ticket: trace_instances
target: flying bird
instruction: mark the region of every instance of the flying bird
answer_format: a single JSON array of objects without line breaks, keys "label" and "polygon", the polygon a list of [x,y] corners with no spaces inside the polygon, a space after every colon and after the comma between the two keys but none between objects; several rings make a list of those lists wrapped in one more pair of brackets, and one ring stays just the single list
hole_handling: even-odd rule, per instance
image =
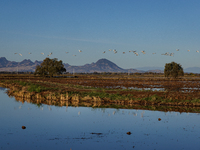
[{"label": "flying bird", "polygon": [[23,56],[21,55],[23,54],[19,53],[20,56]]},{"label": "flying bird", "polygon": [[43,55],[44,55],[44,53],[40,53]]},{"label": "flying bird", "polygon": [[189,52],[190,52],[190,50],[186,50]]},{"label": "flying bird", "polygon": [[136,52],[133,53],[137,56],[140,55]]},{"label": "flying bird", "polygon": [[80,49],[79,52],[82,52]]},{"label": "flying bird", "polygon": [[117,50],[115,49],[113,50],[116,55],[117,51]]},{"label": "flying bird", "polygon": [[146,52],[144,51],[140,51],[144,54],[146,54]]},{"label": "flying bird", "polygon": [[166,54],[160,54],[162,55],[166,55],[166,56],[170,55],[169,52],[164,53]]},{"label": "flying bird", "polygon": [[29,54],[32,54],[30,51]]},{"label": "flying bird", "polygon": [[52,52],[49,52],[51,53],[47,56],[51,56],[52,54]]},{"label": "flying bird", "polygon": [[199,52],[198,49],[196,52],[200,53]]},{"label": "flying bird", "polygon": [[176,49],[176,51],[179,51],[179,49]]}]

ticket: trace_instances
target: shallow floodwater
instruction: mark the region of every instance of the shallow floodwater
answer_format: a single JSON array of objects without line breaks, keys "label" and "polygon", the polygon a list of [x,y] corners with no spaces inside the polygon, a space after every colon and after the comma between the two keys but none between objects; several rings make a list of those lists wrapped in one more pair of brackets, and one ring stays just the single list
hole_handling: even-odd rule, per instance
[{"label": "shallow floodwater", "polygon": [[[46,105],[38,105],[25,102],[23,103],[16,101],[15,98],[9,98],[6,93],[5,89],[1,88],[0,93],[0,149],[28,149],[45,149],[52,150],[50,149],[83,150],[126,150],[134,149],[141,150],[155,150],[153,149],[161,150],[176,150],[185,149],[200,150],[200,114],[195,113],[164,112],[143,110],[125,109],[115,109],[83,107],[62,107]],[[26,127],[26,129],[22,129],[22,125]],[[127,132],[132,132],[129,136]]]}]

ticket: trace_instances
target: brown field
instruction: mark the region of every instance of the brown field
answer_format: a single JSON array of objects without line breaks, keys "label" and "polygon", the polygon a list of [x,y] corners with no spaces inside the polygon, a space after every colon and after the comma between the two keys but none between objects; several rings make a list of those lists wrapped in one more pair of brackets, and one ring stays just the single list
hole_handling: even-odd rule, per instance
[{"label": "brown field", "polygon": [[[0,81],[13,81],[15,80],[29,82],[40,85],[44,87],[57,87],[58,89],[48,90],[54,92],[64,93],[69,92],[85,93],[96,92],[101,93],[101,92],[109,94],[116,94],[124,96],[131,95],[132,100],[138,100],[138,104],[143,105],[157,105],[186,106],[191,106],[200,107],[200,77],[186,76],[176,79],[163,77],[163,75],[136,75],[118,74],[102,75],[84,74],[76,74],[76,77],[70,74],[69,73],[68,78],[59,77],[53,78],[46,78],[36,77],[32,75],[0,75]],[[162,101],[166,99],[168,101]],[[146,98],[151,98],[150,99],[144,99]]]},{"label": "brown field", "polygon": [[[121,90],[120,94],[124,95],[129,94],[133,94],[136,98],[140,98],[149,96],[153,95],[164,96],[165,98],[182,99],[193,99],[195,98],[200,99],[200,77],[187,77],[176,79],[168,79],[161,76],[141,76],[139,75],[126,77],[128,76],[111,75],[107,76],[95,75],[81,75],[76,78],[45,78],[35,77],[32,75],[1,75],[0,80],[11,80],[30,81],[38,84],[38,81],[40,81],[40,84],[49,87],[48,83],[58,83],[63,84],[79,85],[87,87],[92,87],[109,89],[108,93],[115,93],[119,92],[114,89],[130,89],[128,90]],[[78,92],[85,91],[89,91],[89,89],[67,88],[68,91],[72,90],[80,91]]]}]

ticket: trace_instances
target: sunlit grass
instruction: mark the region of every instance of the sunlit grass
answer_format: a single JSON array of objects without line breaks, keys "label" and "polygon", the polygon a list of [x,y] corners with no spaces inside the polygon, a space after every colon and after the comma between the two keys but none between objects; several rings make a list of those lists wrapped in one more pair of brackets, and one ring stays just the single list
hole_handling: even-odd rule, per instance
[{"label": "sunlit grass", "polygon": [[19,81],[15,81],[19,83],[19,85],[26,86],[28,86],[28,89],[26,89],[30,92],[39,92],[37,93],[44,91],[51,90],[52,89],[56,90],[58,88],[50,87],[45,87],[38,84],[36,84],[29,82]]},{"label": "sunlit grass", "polygon": [[[177,104],[185,103],[197,105],[200,103],[200,99],[197,97],[193,97],[189,95],[188,94],[188,99],[182,100],[174,99],[174,97],[168,97],[167,99],[164,92],[162,96],[155,95],[151,95],[148,93],[150,95],[143,95],[137,98],[133,97],[135,96],[129,92],[129,94],[121,94],[119,93],[126,93],[123,91],[131,91],[137,92],[141,91],[143,92],[148,91],[146,92],[151,92],[151,90],[145,90],[125,89],[121,89],[103,88],[87,86],[79,85],[75,85],[63,83],[58,83],[49,81],[37,80],[32,81],[30,80],[13,80],[9,79],[11,80],[1,80],[0,82],[3,83],[12,84],[13,86],[17,85],[21,85],[18,87],[28,87],[25,89],[29,92],[35,92],[39,93],[45,91],[51,91],[52,93],[56,93],[56,96],[61,96],[59,95],[68,93],[69,96],[73,96],[78,95],[76,96],[84,97],[88,96],[92,98],[93,97],[98,97],[102,99],[111,100],[128,100],[147,101],[144,103],[151,104],[167,104],[171,105],[172,103]],[[83,90],[81,92],[81,89],[85,89]],[[65,89],[69,89],[69,91],[67,90]]]}]

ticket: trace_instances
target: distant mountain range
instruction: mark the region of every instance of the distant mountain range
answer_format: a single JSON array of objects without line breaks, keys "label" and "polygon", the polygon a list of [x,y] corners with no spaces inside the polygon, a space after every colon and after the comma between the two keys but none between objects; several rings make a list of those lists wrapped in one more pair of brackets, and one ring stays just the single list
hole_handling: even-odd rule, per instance
[{"label": "distant mountain range", "polygon": [[[97,63],[86,64],[82,66],[72,66],[66,63],[63,63],[67,71],[67,72],[74,73],[72,72],[79,73],[85,73],[102,72],[126,72],[133,73],[137,72],[141,73],[145,72],[140,70],[134,69],[124,69],[117,66],[117,65],[110,61],[106,59],[101,59],[96,62]],[[37,65],[39,65],[43,62],[41,61],[37,61],[33,62],[29,59],[25,59],[22,61],[21,62],[9,61],[4,57],[0,57],[0,71],[17,72],[17,71],[22,72],[34,72]]]},{"label": "distant mountain range", "polygon": [[191,67],[184,69],[184,72],[193,73],[200,73],[200,67]]},{"label": "distant mountain range", "polygon": [[22,61],[21,62],[9,61],[4,57],[0,57],[0,71],[16,72],[18,71],[23,72],[34,72],[36,66],[42,63],[42,61],[37,61],[37,60],[34,62],[33,63],[30,59],[26,60],[28,59],[25,59]]},{"label": "distant mountain range", "polygon": [[85,71],[85,73],[102,72],[126,72],[133,73],[137,72],[141,73],[145,72],[140,70],[134,69],[125,69],[121,68],[114,63],[106,59],[101,59],[96,62],[97,63],[86,64],[82,66],[71,66],[68,64],[64,64],[65,68],[66,68],[67,72],[73,72],[82,73],[80,72],[84,73]]},{"label": "distant mountain range", "polygon": [[[119,72],[134,73],[138,72],[139,73],[150,72],[163,73],[164,67],[144,67],[133,69],[125,69],[121,68],[114,63],[106,59],[101,59],[96,62],[97,63],[86,64],[82,66],[72,66],[66,63],[63,63],[67,71],[67,72],[74,73],[72,72],[79,73],[84,73],[103,72]],[[0,71],[17,72],[17,71],[22,72],[34,72],[36,66],[41,64],[43,62],[41,61],[37,61],[33,62],[29,59],[24,59],[24,60],[20,62],[10,61],[8,60],[4,57],[0,57]],[[192,67],[184,69],[184,72],[187,72],[200,73],[200,68],[198,67]]]},{"label": "distant mountain range", "polygon": [[134,68],[136,69],[145,71],[156,70],[162,70],[163,72],[164,68],[165,67],[137,67],[139,68]]}]

